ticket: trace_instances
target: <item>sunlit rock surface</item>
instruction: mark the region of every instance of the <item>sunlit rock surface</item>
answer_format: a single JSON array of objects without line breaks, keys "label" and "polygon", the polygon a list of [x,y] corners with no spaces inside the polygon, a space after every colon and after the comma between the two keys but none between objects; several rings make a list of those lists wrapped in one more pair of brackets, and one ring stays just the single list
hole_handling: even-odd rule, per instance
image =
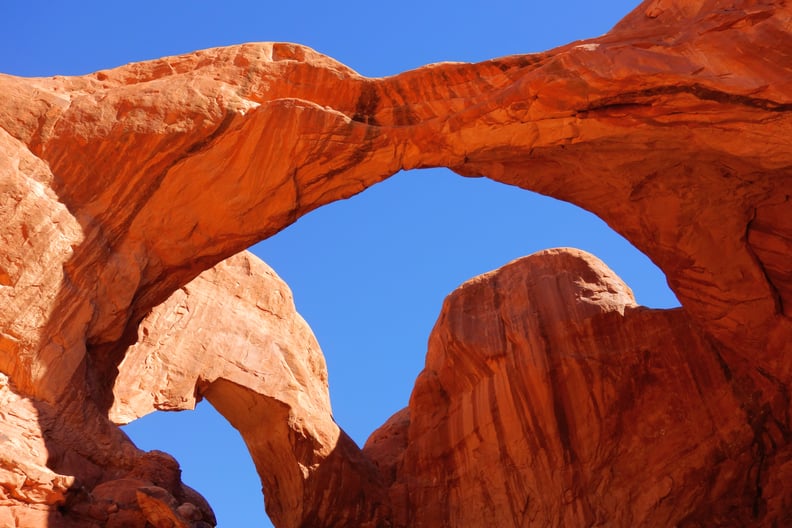
[{"label": "sunlit rock surface", "polygon": [[[249,44],[134,64],[81,77],[21,78],[0,75],[0,309],[1,434],[6,455],[0,464],[0,521],[11,526],[202,525],[214,523],[209,507],[179,482],[176,464],[138,451],[114,425],[159,407],[188,408],[197,396],[207,397],[242,431],[268,490],[268,509],[279,526],[471,526],[545,524],[688,525],[779,525],[792,524],[790,429],[792,194],[792,6],[771,1],[647,0],[605,36],[534,55],[513,56],[475,64],[438,64],[382,79],[367,79],[315,51],[293,44]],[[662,267],[683,308],[665,313],[634,307],[625,287],[590,256],[554,251],[466,284],[446,302],[408,409],[393,418],[359,451],[331,420],[321,353],[287,299],[285,285],[247,255],[205,271],[323,204],[348,197],[403,169],[444,165],[465,176],[485,176],[575,203],[601,217]],[[277,456],[288,460],[276,482],[269,468]]]},{"label": "sunlit rock surface", "polygon": [[[444,526],[656,526],[750,524],[757,497],[749,492],[753,487],[751,447],[755,437],[738,399],[730,387],[731,374],[714,346],[693,328],[682,310],[651,310],[636,305],[628,287],[597,259],[578,250],[560,249],[536,253],[465,283],[447,298],[430,338],[426,367],[417,380],[406,416],[393,431],[386,426],[371,437],[364,451],[389,476],[396,525],[421,527]],[[388,441],[399,434],[403,439],[399,447]]]},{"label": "sunlit rock surface", "polygon": [[356,505],[349,500],[359,494],[372,493],[380,486],[378,472],[332,419],[325,361],[310,328],[296,312],[290,290],[269,267],[247,251],[234,256],[203,273],[152,311],[141,323],[137,343],[130,348],[120,366],[114,389],[115,401],[109,416],[117,423],[125,423],[155,410],[193,409],[197,398],[205,397],[243,435],[260,475],[268,501],[269,516],[279,526],[299,526],[308,518],[316,518],[316,526],[335,517],[338,525],[365,526],[365,518],[376,518],[382,499]]}]

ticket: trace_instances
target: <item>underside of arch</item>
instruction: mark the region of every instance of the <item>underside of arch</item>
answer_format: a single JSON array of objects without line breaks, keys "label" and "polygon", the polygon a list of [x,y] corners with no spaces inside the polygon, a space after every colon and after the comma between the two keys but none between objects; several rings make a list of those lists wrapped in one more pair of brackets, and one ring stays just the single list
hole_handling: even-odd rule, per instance
[{"label": "underside of arch", "polygon": [[[790,514],[790,290],[792,74],[791,8],[782,3],[648,0],[601,38],[570,44],[542,54],[513,56],[475,64],[437,64],[383,79],[368,79],[309,49],[291,44],[247,44],[125,66],[82,77],[31,79],[3,76],[0,109],[1,240],[6,254],[0,265],[0,366],[3,397],[37,421],[3,418],[6,430],[44,443],[15,464],[0,464],[11,523],[90,526],[108,524],[119,511],[160,523],[206,524],[212,515],[168,471],[160,475],[108,419],[160,405],[187,406],[200,395],[211,399],[243,433],[262,474],[274,520],[281,526],[484,526],[497,511],[503,526],[564,519],[571,524],[786,524]],[[302,325],[280,333],[278,316],[293,311],[285,295],[259,303],[224,282],[211,302],[238,302],[272,323],[269,336],[252,333],[255,324],[243,320],[228,341],[188,351],[206,358],[211,367],[178,370],[165,363],[151,367],[171,383],[160,393],[129,395],[125,411],[114,389],[135,364],[133,351],[164,346],[171,330],[196,332],[188,325],[203,282],[228,272],[233,278],[269,276],[249,255],[222,262],[323,204],[353,195],[400,170],[443,165],[465,176],[485,176],[571,202],[597,214],[659,265],[683,308],[659,313],[636,307],[619,280],[597,260],[574,251],[544,252],[474,280],[450,296],[430,342],[426,370],[419,378],[408,409],[386,424],[362,452],[353,446],[330,416],[321,356]],[[244,422],[245,410],[278,433],[267,438]],[[286,463],[279,474],[259,453],[277,453]],[[639,469],[652,485],[635,490]],[[645,451],[665,437],[667,451]],[[253,370],[245,359],[267,355]]]}]

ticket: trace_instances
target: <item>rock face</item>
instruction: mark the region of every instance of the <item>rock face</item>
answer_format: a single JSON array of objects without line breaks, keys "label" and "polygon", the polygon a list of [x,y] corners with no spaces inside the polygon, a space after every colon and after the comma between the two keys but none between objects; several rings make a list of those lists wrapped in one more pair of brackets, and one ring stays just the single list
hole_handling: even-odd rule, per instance
[{"label": "rock face", "polygon": [[329,492],[342,486],[351,495],[358,487],[372,493],[380,487],[377,469],[332,419],[325,361],[309,327],[296,312],[289,289],[268,266],[247,251],[230,258],[197,277],[152,311],[141,323],[137,343],[130,348],[118,369],[110,418],[117,423],[126,423],[155,409],[170,410],[193,409],[197,398],[204,397],[241,432],[256,465],[268,500],[268,513],[277,526],[305,526],[306,519],[315,518],[316,526],[331,522],[339,526],[366,526],[366,520],[385,516],[377,512],[386,502],[383,495],[359,505],[336,503],[337,498],[348,500],[348,495]]},{"label": "rock face", "polygon": [[[757,504],[751,458],[752,430],[729,383],[731,375],[714,345],[693,329],[682,310],[651,310],[636,305],[628,287],[597,259],[578,250],[562,249],[537,253],[467,282],[447,298],[430,339],[426,367],[418,379],[408,409],[397,416],[398,424],[380,430],[369,439],[364,451],[389,477],[395,525],[420,527],[451,526],[589,526],[603,523],[616,526],[750,525]],[[402,438],[397,449],[390,439]]]},{"label": "rock face", "polygon": [[[291,44],[250,44],[130,65],[84,77],[24,79],[0,75],[0,306],[0,436],[8,446],[0,463],[0,520],[8,526],[201,526],[215,522],[208,506],[178,480],[178,465],[162,453],[140,453],[115,425],[156,408],[183,408],[206,396],[243,433],[267,489],[268,510],[279,527],[379,526],[668,525],[784,525],[792,523],[790,397],[792,337],[792,205],[792,5],[771,1],[648,0],[605,36],[542,53],[469,64],[436,64],[385,79],[368,79],[311,50]],[[665,312],[636,308],[626,287],[598,262],[573,250],[536,255],[464,285],[446,302],[409,406],[376,432],[361,453],[331,419],[322,356],[279,279],[248,255],[220,263],[321,205],[355,194],[402,169],[444,165],[465,176],[485,176],[575,203],[600,216],[661,266],[684,308]]]}]

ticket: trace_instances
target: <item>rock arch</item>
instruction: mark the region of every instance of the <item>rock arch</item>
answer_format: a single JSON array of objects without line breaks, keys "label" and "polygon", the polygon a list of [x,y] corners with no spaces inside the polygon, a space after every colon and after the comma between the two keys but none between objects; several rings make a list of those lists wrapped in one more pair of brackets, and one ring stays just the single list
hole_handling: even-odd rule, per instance
[{"label": "rock arch", "polygon": [[[0,106],[3,239],[7,254],[0,268],[4,313],[0,314],[0,360],[4,397],[38,416],[39,428],[7,418],[8,426],[44,436],[48,450],[16,464],[41,493],[9,492],[13,511],[49,516],[53,525],[104,521],[91,491],[108,482],[139,480],[167,492],[137,500],[156,516],[151,497],[170,508],[190,494],[153,469],[107,419],[118,369],[146,314],[204,271],[320,205],[355,194],[401,169],[444,165],[463,175],[485,176],[575,203],[601,217],[661,266],[684,308],[678,314],[702,348],[715,355],[722,380],[707,380],[727,391],[742,422],[720,441],[743,447],[713,451],[710,495],[690,502],[675,520],[694,522],[725,518],[778,521],[791,510],[783,484],[789,475],[790,291],[789,250],[792,245],[790,115],[790,7],[772,2],[742,2],[727,9],[716,0],[685,2],[648,0],[605,36],[539,54],[508,57],[477,64],[436,64],[384,79],[368,79],[309,49],[289,44],[248,44],[135,64],[76,78],[25,79],[3,76],[4,98]],[[381,477],[370,459],[318,442],[306,460],[320,453],[354,475],[362,495],[325,497],[312,491],[302,494],[300,514],[283,513],[283,526],[382,525],[418,521],[408,516],[426,496],[399,488],[399,470],[390,484],[368,485]],[[720,474],[743,474],[745,486],[729,495],[730,512],[715,512]],[[304,463],[305,490],[325,489],[340,473]],[[593,520],[601,511],[582,507],[579,519]],[[448,511],[443,522],[453,523],[458,512]]]}]

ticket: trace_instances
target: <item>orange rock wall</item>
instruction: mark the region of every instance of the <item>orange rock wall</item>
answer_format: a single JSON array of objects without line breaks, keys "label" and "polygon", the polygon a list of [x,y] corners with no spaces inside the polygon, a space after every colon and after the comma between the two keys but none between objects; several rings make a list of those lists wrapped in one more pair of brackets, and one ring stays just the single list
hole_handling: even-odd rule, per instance
[{"label": "orange rock wall", "polygon": [[404,438],[399,458],[385,440],[396,435],[386,429],[374,434],[363,451],[374,460],[389,457],[381,466],[395,476],[390,489],[398,526],[587,526],[605,523],[617,526],[677,526],[750,524],[758,499],[750,468],[753,433],[729,384],[731,374],[713,345],[693,329],[682,310],[651,310],[636,305],[628,287],[597,259],[576,250],[553,250],[535,254],[465,283],[447,298],[430,339],[426,367],[419,377],[399,432]]},{"label": "orange rock wall", "polygon": [[[210,509],[178,481],[178,467],[137,451],[109,418],[122,421],[161,406],[188,407],[197,393],[210,399],[242,431],[268,490],[268,509],[279,526],[487,526],[496,514],[500,525],[612,523],[630,525],[790,524],[790,423],[792,190],[792,6],[771,1],[647,0],[605,36],[540,53],[471,64],[435,64],[388,78],[370,80],[311,50],[292,44],[248,44],[134,64],[82,77],[25,79],[0,75],[0,244],[0,368],[3,392],[17,418],[4,411],[0,431],[10,439],[26,435],[30,457],[0,463],[1,520],[20,526],[110,526],[114,522],[194,526],[213,522]],[[488,177],[575,203],[601,217],[662,267],[683,308],[669,313],[635,308],[622,284],[589,257],[563,252],[537,257],[465,285],[446,302],[409,408],[384,426],[361,454],[331,419],[319,348],[285,297],[263,302],[240,293],[232,312],[254,314],[230,326],[238,335],[256,335],[244,353],[211,345],[221,336],[197,332],[179,310],[195,305],[195,321],[225,321],[219,310],[240,279],[252,291],[287,291],[264,267],[244,256],[202,273],[323,204],[353,195],[400,170],[444,165],[463,175]],[[239,401],[246,401],[272,427],[263,432],[242,417]],[[140,384],[126,384],[142,371],[137,357],[157,359]],[[171,347],[180,331],[196,339]],[[266,358],[267,365],[249,365],[246,358]],[[525,288],[503,288],[519,277]]]}]

